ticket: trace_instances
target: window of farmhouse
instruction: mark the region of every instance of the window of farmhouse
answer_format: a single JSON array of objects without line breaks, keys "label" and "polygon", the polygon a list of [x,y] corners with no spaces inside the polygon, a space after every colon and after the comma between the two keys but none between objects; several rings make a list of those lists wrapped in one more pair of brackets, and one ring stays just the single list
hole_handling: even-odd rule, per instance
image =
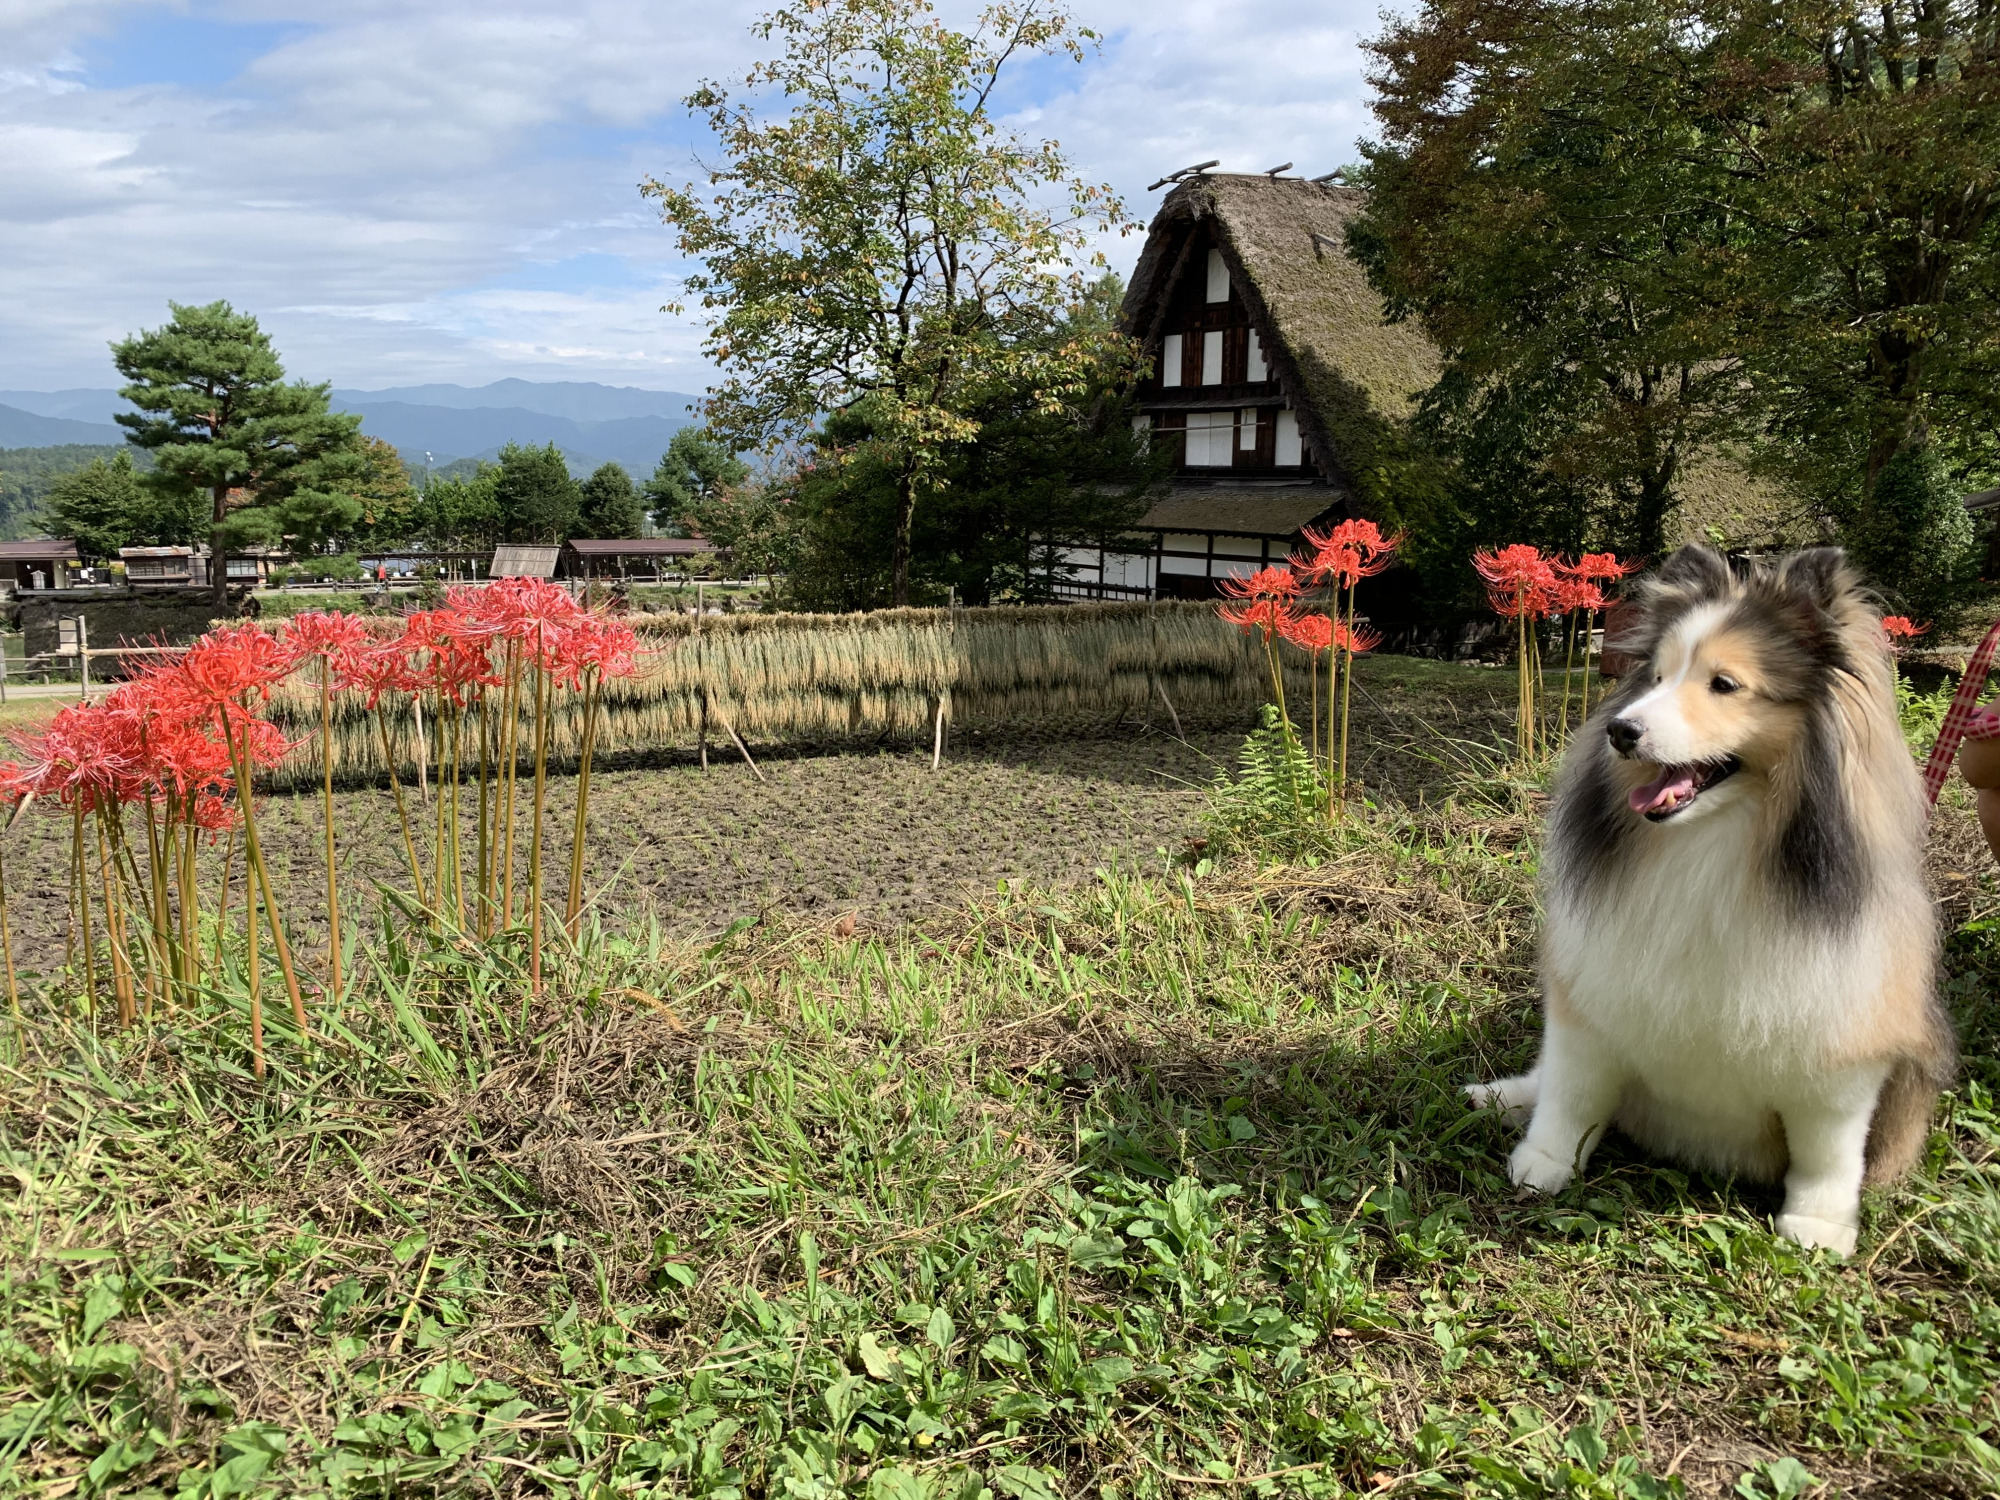
[{"label": "window of farmhouse", "polygon": [[1236,417],[1234,412],[1192,412],[1188,414],[1185,464],[1189,467],[1227,467],[1232,464]]}]

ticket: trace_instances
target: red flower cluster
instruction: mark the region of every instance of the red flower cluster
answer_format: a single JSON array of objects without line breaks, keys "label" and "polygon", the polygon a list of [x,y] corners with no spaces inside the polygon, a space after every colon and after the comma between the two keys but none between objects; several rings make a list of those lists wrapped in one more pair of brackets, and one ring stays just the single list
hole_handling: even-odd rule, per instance
[{"label": "red flower cluster", "polygon": [[1473,566],[1487,586],[1490,606],[1505,619],[1536,618],[1552,613],[1559,580],[1555,558],[1542,555],[1537,547],[1527,544],[1515,544],[1491,551],[1474,551]]},{"label": "red flower cluster", "polygon": [[1220,585],[1224,596],[1245,602],[1220,607],[1221,618],[1244,629],[1261,631],[1266,644],[1283,632],[1294,617],[1292,605],[1300,593],[1300,581],[1290,568],[1274,565],[1265,567],[1246,577],[1224,579]]},{"label": "red flower cluster", "polygon": [[1345,651],[1355,655],[1366,654],[1380,644],[1383,636],[1366,625],[1358,624],[1351,628],[1346,621],[1337,621],[1319,613],[1292,616],[1280,630],[1285,639],[1314,656],[1329,649]]},{"label": "red flower cluster", "polygon": [[1222,580],[1221,589],[1226,597],[1242,602],[1221,606],[1221,618],[1242,628],[1261,632],[1267,644],[1280,637],[1313,654],[1330,649],[1349,650],[1357,654],[1371,649],[1381,638],[1363,627],[1352,632],[1331,615],[1299,610],[1298,599],[1305,588],[1322,585],[1351,590],[1361,578],[1378,575],[1390,565],[1402,539],[1400,534],[1385,537],[1375,522],[1352,518],[1323,531],[1307,530],[1302,534],[1310,552],[1292,557],[1287,565],[1268,565],[1247,576]]},{"label": "red flower cluster", "polygon": [[12,736],[22,760],[0,765],[0,802],[37,801],[94,812],[157,798],[206,829],[225,826],[233,814],[221,797],[233,784],[232,746],[256,770],[275,766],[292,746],[258,710],[273,686],[307,662],[327,662],[335,689],[365,692],[372,708],[385,691],[435,693],[459,705],[502,680],[491,659],[494,645],[514,641],[563,683],[628,676],[635,670],[636,636],[629,628],[581,610],[566,592],[541,580],[505,579],[483,588],[454,589],[447,608],[410,615],[400,636],[377,641],[363,617],[319,611],[301,613],[277,634],[248,621],[210,630],[177,659],[147,669],[97,702],[66,706],[42,732]]},{"label": "red flower cluster", "polygon": [[1884,616],[1880,622],[1893,652],[1900,653],[1907,643],[1929,632],[1930,625],[1918,625],[1906,616]]},{"label": "red flower cluster", "polygon": [[1473,552],[1473,566],[1487,586],[1490,607],[1504,618],[1549,618],[1603,610],[1609,602],[1603,587],[1636,571],[1638,563],[1621,561],[1612,552],[1585,553],[1573,564],[1564,562],[1558,555],[1545,555],[1531,544],[1514,544],[1499,549]]},{"label": "red flower cluster", "polygon": [[1331,583],[1340,588],[1351,588],[1362,578],[1379,574],[1389,566],[1403,538],[1398,534],[1385,538],[1374,521],[1350,518],[1323,532],[1304,530],[1303,539],[1312,550],[1309,556],[1292,558],[1292,567],[1311,583]]},{"label": "red flower cluster", "polygon": [[557,680],[573,687],[592,671],[602,678],[629,676],[636,670],[637,636],[627,627],[581,608],[566,591],[540,579],[507,578],[482,586],[460,586],[449,591],[439,628],[447,630],[466,648],[484,651],[490,644],[513,649],[520,659],[549,671]]},{"label": "red flower cluster", "polygon": [[43,732],[12,737],[25,760],[0,769],[10,799],[31,796],[51,806],[105,813],[125,804],[162,801],[170,814],[213,832],[231,825],[235,813],[223,797],[233,781],[232,740],[255,768],[275,765],[289,748],[277,727],[256,716],[250,704],[275,680],[270,638],[251,626],[213,632],[178,661],[151,668],[98,701],[62,708]]}]

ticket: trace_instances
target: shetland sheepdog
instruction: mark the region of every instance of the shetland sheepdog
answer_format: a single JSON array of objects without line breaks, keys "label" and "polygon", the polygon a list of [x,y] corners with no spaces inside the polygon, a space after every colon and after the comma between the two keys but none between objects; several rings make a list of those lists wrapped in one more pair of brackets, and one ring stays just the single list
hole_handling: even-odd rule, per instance
[{"label": "shetland sheepdog", "polygon": [[1852,1253],[1858,1234],[1861,1186],[1902,1175],[1922,1153],[1937,1095],[1955,1068],[1954,1035],[1936,997],[1937,923],[1921,868],[1926,814],[1918,772],[1900,734],[1892,664],[1874,607],[1837,549],[1810,549],[1774,564],[1736,567],[1705,547],[1675,551],[1637,591],[1637,625],[1620,645],[1637,663],[1576,738],[1557,779],[1541,872],[1545,925],[1539,956],[1545,1026],[1537,1065],[1527,1075],[1468,1087],[1472,1102],[1529,1122],[1509,1165],[1515,1184],[1549,1194],[1565,1188],[1611,1124],[1650,1151],[1710,1171],[1785,1185],[1778,1232],[1802,1245]]}]

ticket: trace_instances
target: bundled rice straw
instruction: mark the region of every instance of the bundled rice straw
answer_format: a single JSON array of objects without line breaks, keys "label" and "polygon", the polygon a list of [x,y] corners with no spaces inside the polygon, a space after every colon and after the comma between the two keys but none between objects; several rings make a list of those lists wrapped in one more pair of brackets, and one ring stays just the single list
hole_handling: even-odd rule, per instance
[{"label": "bundled rice straw", "polygon": [[[628,616],[641,641],[637,675],[603,685],[595,750],[600,757],[692,745],[702,726],[704,693],[712,713],[748,738],[765,740],[928,733],[942,698],[953,720],[1023,719],[1153,712],[1163,694],[1181,712],[1251,707],[1269,687],[1261,653],[1202,602],[1167,602],[947,610],[911,609],[852,615]],[[323,706],[310,684],[288,682],[273,693],[270,716],[301,744],[269,778],[270,785],[305,784],[324,771],[316,737]],[[386,776],[379,733],[350,694],[333,705],[335,772],[349,781]],[[572,765],[581,752],[582,716],[577,711],[551,713],[550,763]],[[418,737],[405,733],[391,742],[414,747]]]}]

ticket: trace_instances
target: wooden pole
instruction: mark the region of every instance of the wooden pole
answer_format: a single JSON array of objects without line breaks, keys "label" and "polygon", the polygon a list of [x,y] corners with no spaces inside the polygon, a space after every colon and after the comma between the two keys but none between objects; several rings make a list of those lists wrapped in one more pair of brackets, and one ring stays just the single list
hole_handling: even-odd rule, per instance
[{"label": "wooden pole", "polygon": [[714,712],[737,747],[758,781],[763,783],[766,779],[754,760],[745,742],[728,718],[718,707]]},{"label": "wooden pole", "polygon": [[87,628],[87,616],[80,614],[76,616],[78,652],[80,672],[80,697],[87,699],[90,691],[89,672],[89,658]]}]

